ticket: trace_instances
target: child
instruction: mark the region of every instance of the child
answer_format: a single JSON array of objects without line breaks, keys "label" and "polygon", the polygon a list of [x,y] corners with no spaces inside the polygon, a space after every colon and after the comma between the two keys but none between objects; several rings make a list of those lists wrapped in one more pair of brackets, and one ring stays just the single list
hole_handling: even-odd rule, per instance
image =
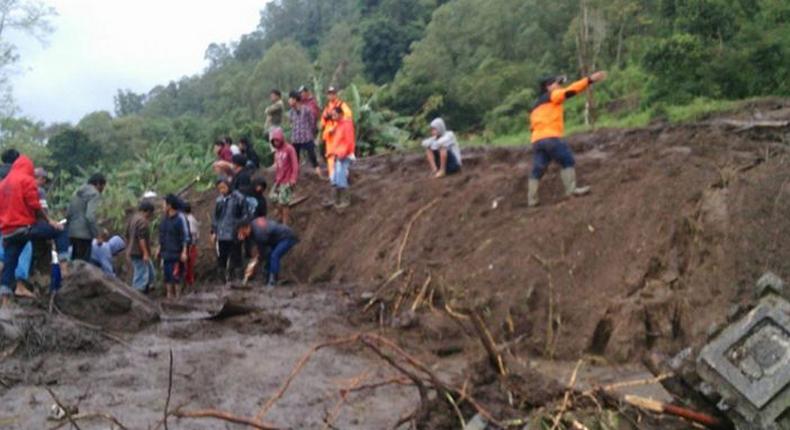
[{"label": "child", "polygon": [[143,293],[147,293],[154,282],[155,274],[154,268],[151,257],[150,238],[150,221],[153,217],[154,211],[154,205],[148,200],[143,200],[139,205],[137,213],[130,219],[127,229],[127,256],[131,261],[133,269],[133,275],[132,286],[137,290]]},{"label": "child", "polygon": [[159,228],[159,234],[160,246],[157,258],[163,260],[163,276],[167,299],[174,299],[180,297],[179,274],[175,271],[179,262],[183,263],[187,261],[187,250],[185,246],[185,227],[179,213],[180,202],[176,196],[171,194],[166,196],[164,206],[165,215],[161,221]]},{"label": "child", "polygon": [[288,225],[290,220],[289,214],[293,190],[296,184],[299,173],[299,163],[295,150],[292,145],[286,142],[282,128],[276,127],[270,131],[270,142],[275,150],[274,158],[275,176],[274,185],[270,194],[270,198],[276,206],[276,210],[282,223]]},{"label": "child", "polygon": [[213,165],[213,169],[216,174],[221,177],[227,177],[232,175],[232,158],[233,154],[230,148],[230,145],[223,140],[217,140],[214,144],[214,152],[217,158]]},{"label": "child", "polygon": [[281,266],[281,260],[299,240],[295,233],[288,226],[280,224],[274,221],[268,220],[263,216],[254,220],[251,225],[251,235],[257,246],[258,250],[258,262],[264,259],[268,252],[268,266],[269,273],[267,285],[270,288],[276,287]]},{"label": "child", "polygon": [[355,132],[352,119],[345,118],[342,107],[336,107],[332,112],[332,118],[336,123],[333,133],[332,139],[333,143],[329,155],[334,161],[334,169],[331,177],[331,181],[336,193],[335,202],[335,206],[339,209],[347,208],[350,204],[350,196],[348,192],[349,183],[348,182],[349,168],[355,152]]},{"label": "child", "polygon": [[183,212],[186,219],[188,229],[190,233],[190,240],[187,249],[187,261],[185,264],[184,279],[184,283],[187,288],[194,286],[195,280],[195,266],[198,255],[198,244],[200,224],[197,219],[193,216],[191,204],[185,203],[183,207]]},{"label": "child", "polygon": [[103,273],[115,278],[113,263],[113,258],[125,250],[126,246],[126,242],[119,236],[110,237],[109,233],[107,229],[103,229],[97,238],[92,241],[91,263],[102,269]]},{"label": "child", "polygon": [[212,221],[211,234],[212,243],[216,244],[218,254],[217,263],[218,277],[226,282],[237,278],[242,264],[242,255],[241,238],[239,238],[239,228],[248,223],[250,216],[247,207],[245,197],[237,191],[231,191],[229,180],[221,179],[216,182],[216,186],[220,195],[216,200],[214,216]]},{"label": "child", "polygon": [[422,146],[426,149],[426,156],[430,167],[435,178],[440,178],[460,171],[462,165],[460,149],[455,135],[452,131],[448,131],[444,122],[441,118],[436,118],[431,123],[431,132],[432,136],[422,142]]}]

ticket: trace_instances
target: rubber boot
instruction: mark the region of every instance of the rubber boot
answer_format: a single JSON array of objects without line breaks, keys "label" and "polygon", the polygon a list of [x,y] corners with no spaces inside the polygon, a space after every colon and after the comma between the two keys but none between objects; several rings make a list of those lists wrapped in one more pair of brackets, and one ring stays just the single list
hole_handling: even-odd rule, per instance
[{"label": "rubber boot", "polygon": [[324,200],[323,207],[326,208],[330,208],[334,206],[336,207],[339,204],[340,200],[340,190],[337,188],[333,187],[332,189],[332,193],[330,197],[330,198],[325,201]]},{"label": "rubber boot", "polygon": [[267,285],[268,288],[272,288],[276,287],[277,283],[277,275],[275,274],[269,274],[268,278]]},{"label": "rubber boot", "polygon": [[351,202],[350,195],[348,189],[338,189],[339,194],[338,195],[338,201],[335,207],[339,209],[344,209],[349,207]]},{"label": "rubber boot", "polygon": [[566,197],[579,196],[587,195],[590,191],[590,187],[577,187],[576,178],[575,168],[572,167],[561,170],[561,178],[565,188]]},{"label": "rubber boot", "polygon": [[539,179],[530,178],[528,181],[528,207],[535,207],[539,205],[539,199],[538,195],[539,189]]}]

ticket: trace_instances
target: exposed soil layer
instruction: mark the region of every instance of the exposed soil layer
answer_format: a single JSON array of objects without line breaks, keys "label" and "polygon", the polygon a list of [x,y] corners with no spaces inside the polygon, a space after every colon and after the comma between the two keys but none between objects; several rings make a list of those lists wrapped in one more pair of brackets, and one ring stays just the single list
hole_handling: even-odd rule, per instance
[{"label": "exposed soil layer", "polygon": [[[303,177],[296,195],[309,198],[293,210],[294,225],[302,240],[286,258],[284,278],[289,285],[269,291],[255,285],[250,291],[207,283],[199,285],[193,299],[208,294],[232,299],[253,311],[223,319],[170,321],[130,326],[123,342],[77,324],[61,344],[29,328],[42,327],[46,334],[58,320],[43,316],[43,305],[21,307],[41,314],[40,324],[26,326],[31,334],[18,343],[0,336],[0,428],[49,428],[46,418],[52,402],[44,387],[52,388],[66,404],[79,404],[80,412],[109,412],[130,428],[155,428],[164,413],[170,349],[174,355],[172,406],[186,409],[218,408],[251,418],[281,385],[301,357],[319,343],[361,332],[374,332],[393,340],[446,382],[461,388],[500,418],[553,416],[579,357],[586,358],[575,383],[578,390],[650,376],[638,364],[646,352],[670,353],[705,339],[709,326],[725,321],[731,307],[750,301],[753,283],[766,269],[790,279],[790,250],[781,241],[790,234],[788,127],[738,129],[718,118],[691,125],[658,125],[634,130],[607,130],[571,137],[581,183],[593,187],[589,197],[562,200],[558,170],[551,168],[541,184],[541,207],[526,208],[526,179],[531,155],[528,148],[466,149],[463,174],[434,181],[424,165],[423,156],[411,153],[372,157],[355,163],[353,170],[353,207],[342,212],[324,207],[329,184],[307,173]],[[417,408],[419,428],[459,428],[458,412],[467,420],[477,412],[465,401],[457,412],[443,398],[430,397],[419,409],[418,391],[406,383],[349,393],[343,404],[341,389],[403,376],[359,343],[322,349],[313,355],[265,421],[284,428],[325,428],[328,419],[336,429],[390,428]],[[125,300],[105,300],[106,305],[75,307],[68,314],[116,331],[126,326],[132,307]],[[591,425],[609,418],[609,428],[637,428],[615,408],[575,397],[571,417]],[[726,119],[790,120],[790,101],[759,102]],[[213,192],[191,197],[207,238]],[[242,428],[206,420],[170,419],[170,429]],[[656,398],[671,399],[656,383],[635,386],[629,392]],[[688,424],[644,417],[638,428],[688,428]],[[199,266],[204,275],[212,271],[214,250],[204,246]],[[80,423],[82,428],[108,428],[99,420]],[[501,353],[502,364],[489,350]]]}]

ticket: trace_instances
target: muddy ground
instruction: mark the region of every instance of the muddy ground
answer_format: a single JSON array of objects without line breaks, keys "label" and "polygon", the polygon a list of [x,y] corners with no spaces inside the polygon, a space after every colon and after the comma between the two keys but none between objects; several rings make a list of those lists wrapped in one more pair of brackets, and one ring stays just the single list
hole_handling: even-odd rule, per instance
[{"label": "muddy ground", "polygon": [[[542,207],[527,209],[525,178],[531,161],[528,147],[466,149],[463,173],[439,181],[429,177],[421,154],[407,153],[373,157],[357,162],[353,170],[353,207],[341,213],[323,206],[329,185],[306,173],[296,193],[308,199],[293,210],[294,225],[302,240],[285,262],[286,286],[268,292],[261,287],[231,294],[259,309],[255,313],[222,321],[161,322],[134,334],[121,335],[126,345],[104,338],[98,348],[75,348],[62,353],[16,352],[0,361],[0,428],[49,428],[46,417],[52,402],[44,387],[50,387],[68,404],[79,403],[80,411],[111,413],[130,428],[155,428],[162,415],[167,388],[168,350],[175,352],[172,404],[186,409],[219,408],[250,418],[277,389],[302,355],[318,343],[359,332],[376,332],[398,343],[448,382],[466,387],[502,420],[554,413],[578,359],[585,358],[578,381],[579,389],[650,377],[639,363],[649,353],[669,354],[704,341],[710,327],[724,321],[733,306],[751,302],[753,282],[767,269],[790,279],[790,249],[782,244],[790,232],[788,128],[743,128],[726,121],[790,120],[790,101],[772,100],[743,105],[740,111],[687,125],[658,124],[635,130],[603,130],[570,138],[577,157],[580,182],[594,187],[590,197],[561,200],[558,170],[550,169],[541,186]],[[394,384],[350,395],[330,427],[324,422],[336,405],[343,387],[403,377],[367,349],[354,345],[318,351],[265,420],[282,428],[390,429],[420,403],[417,389]],[[514,376],[498,379],[482,345],[473,317],[478,315]],[[460,422],[448,405],[439,403],[434,419],[421,420],[422,428],[458,428]],[[241,428],[214,421],[171,418],[171,429]],[[688,428],[668,421],[630,423],[631,416],[605,428]],[[207,228],[213,194],[191,195],[198,216]],[[671,400],[657,383],[631,388],[637,394]],[[212,251],[202,248],[201,267],[210,272]],[[468,421],[476,411],[462,403],[461,414]],[[594,428],[604,415],[601,411],[585,422]],[[200,290],[217,293],[224,287],[203,285]],[[95,420],[81,428],[109,428]]]}]

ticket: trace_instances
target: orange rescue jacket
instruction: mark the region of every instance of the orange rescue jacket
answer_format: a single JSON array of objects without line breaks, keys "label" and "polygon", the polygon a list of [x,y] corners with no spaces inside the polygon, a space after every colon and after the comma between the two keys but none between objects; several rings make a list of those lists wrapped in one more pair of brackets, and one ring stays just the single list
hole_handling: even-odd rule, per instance
[{"label": "orange rescue jacket", "polygon": [[327,154],[329,154],[329,150],[328,148],[332,146],[332,132],[336,125],[337,125],[335,121],[329,119],[331,113],[338,105],[343,111],[343,118],[346,119],[353,120],[353,113],[348,104],[338,98],[326,105],[321,116],[320,123],[322,130],[322,139],[324,142],[327,149]]},{"label": "orange rescue jacket", "polygon": [[564,136],[564,113],[563,102],[588,88],[591,83],[590,79],[586,77],[571,84],[567,87],[542,94],[530,111],[531,137],[532,144],[547,138],[560,138]]},{"label": "orange rescue jacket", "polygon": [[355,130],[353,122],[351,119],[344,118],[337,122],[334,129],[332,138],[333,144],[331,150],[328,154],[330,156],[335,156],[341,159],[345,159],[355,153]]}]

